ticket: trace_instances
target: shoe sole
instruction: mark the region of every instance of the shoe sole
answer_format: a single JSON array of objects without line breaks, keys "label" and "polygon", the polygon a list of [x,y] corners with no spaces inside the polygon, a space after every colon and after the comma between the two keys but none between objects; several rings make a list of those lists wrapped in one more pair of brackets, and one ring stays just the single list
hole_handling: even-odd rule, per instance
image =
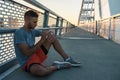
[{"label": "shoe sole", "polygon": [[83,64],[71,64],[72,67],[79,67]]},{"label": "shoe sole", "polygon": [[53,64],[58,64],[67,66],[63,68],[65,69],[70,68],[72,66],[71,63],[67,62],[63,62],[56,61],[55,60]]},{"label": "shoe sole", "polygon": [[54,61],[54,63],[60,64],[64,64],[71,65],[73,67],[79,67],[83,64],[79,63],[81,64],[72,64],[69,62],[64,62]]},{"label": "shoe sole", "polygon": [[70,65],[72,64],[68,62],[64,62],[54,61],[54,63],[61,64],[70,64]]}]

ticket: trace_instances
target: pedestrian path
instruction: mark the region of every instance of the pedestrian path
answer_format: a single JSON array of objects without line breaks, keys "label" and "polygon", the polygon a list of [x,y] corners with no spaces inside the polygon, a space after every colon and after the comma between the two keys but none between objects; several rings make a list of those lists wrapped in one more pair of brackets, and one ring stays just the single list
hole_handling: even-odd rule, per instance
[{"label": "pedestrian path", "polygon": [[[42,77],[37,77],[29,74],[25,72],[24,72],[20,69],[19,68],[3,79],[4,80],[120,80],[120,44],[118,44],[109,40],[104,39],[96,35],[85,31],[79,28],[73,28],[68,32],[62,35],[61,38],[58,38],[60,42],[61,43],[63,48],[67,53],[69,55],[73,57],[76,61],[80,61],[82,64],[82,66],[80,67],[73,67],[69,69],[59,70],[55,72],[48,76]],[[51,65],[53,61],[57,60],[62,61],[64,61],[63,60],[57,52],[52,48],[51,48],[48,55],[48,59],[45,62],[46,65]]]}]

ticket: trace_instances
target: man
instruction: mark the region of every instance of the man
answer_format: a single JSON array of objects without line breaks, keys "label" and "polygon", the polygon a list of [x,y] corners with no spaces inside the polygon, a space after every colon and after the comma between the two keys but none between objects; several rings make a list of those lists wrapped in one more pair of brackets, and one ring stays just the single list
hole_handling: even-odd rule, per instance
[{"label": "man", "polygon": [[[34,75],[43,76],[47,75],[59,69],[68,68],[70,68],[72,66],[78,66],[81,64],[79,63],[78,63],[72,60],[72,58],[67,55],[62,48],[60,44],[54,35],[51,31],[44,31],[36,30],[35,28],[37,25],[38,15],[35,11],[31,10],[30,10],[26,12],[24,16],[24,22],[25,20],[23,27],[22,27],[15,32],[14,39],[15,52],[18,60],[20,64],[22,69],[25,71],[29,72]],[[61,62],[55,61],[52,66],[47,67],[42,64],[45,59],[47,58],[47,54],[49,50],[51,45],[53,45],[53,46],[58,53],[63,57],[64,61],[65,62]],[[35,37],[37,36],[41,36],[41,38],[35,45]]]}]

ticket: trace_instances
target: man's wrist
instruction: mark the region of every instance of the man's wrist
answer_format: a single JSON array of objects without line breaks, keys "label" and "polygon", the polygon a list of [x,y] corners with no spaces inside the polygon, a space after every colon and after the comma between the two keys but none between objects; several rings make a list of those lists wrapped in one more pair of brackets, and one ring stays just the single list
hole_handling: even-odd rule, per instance
[{"label": "man's wrist", "polygon": [[42,45],[44,42],[44,40],[42,39],[37,43],[40,45]]}]

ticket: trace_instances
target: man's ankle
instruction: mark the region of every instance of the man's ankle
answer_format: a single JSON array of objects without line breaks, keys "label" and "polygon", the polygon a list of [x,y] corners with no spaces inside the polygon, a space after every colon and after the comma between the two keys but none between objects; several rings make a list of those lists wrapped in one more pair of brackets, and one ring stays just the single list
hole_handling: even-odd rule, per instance
[{"label": "man's ankle", "polygon": [[68,61],[72,58],[69,56],[68,57],[64,59],[64,61]]}]

